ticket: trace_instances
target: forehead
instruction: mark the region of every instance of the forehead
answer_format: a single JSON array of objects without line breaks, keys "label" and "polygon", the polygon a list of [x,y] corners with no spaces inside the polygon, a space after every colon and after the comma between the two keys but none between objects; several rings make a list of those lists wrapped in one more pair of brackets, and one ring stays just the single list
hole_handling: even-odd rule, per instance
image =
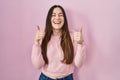
[{"label": "forehead", "polygon": [[54,8],[53,13],[62,13],[62,11],[59,7],[55,7],[57,8]]}]

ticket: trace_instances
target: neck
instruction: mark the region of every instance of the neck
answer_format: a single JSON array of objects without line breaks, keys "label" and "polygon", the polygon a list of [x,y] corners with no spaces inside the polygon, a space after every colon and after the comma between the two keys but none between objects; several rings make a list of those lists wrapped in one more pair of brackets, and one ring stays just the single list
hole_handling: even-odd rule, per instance
[{"label": "neck", "polygon": [[61,30],[58,30],[54,29],[53,31],[53,35],[56,36],[60,36],[61,34]]}]

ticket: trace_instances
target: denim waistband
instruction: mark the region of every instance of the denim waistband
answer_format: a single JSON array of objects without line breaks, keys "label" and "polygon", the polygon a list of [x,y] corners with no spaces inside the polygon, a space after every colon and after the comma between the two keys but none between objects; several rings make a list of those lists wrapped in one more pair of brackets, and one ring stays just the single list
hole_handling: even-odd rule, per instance
[{"label": "denim waistband", "polygon": [[41,74],[39,80],[73,80],[73,74],[69,74],[68,76],[61,78],[53,79],[49,77],[42,73]]}]

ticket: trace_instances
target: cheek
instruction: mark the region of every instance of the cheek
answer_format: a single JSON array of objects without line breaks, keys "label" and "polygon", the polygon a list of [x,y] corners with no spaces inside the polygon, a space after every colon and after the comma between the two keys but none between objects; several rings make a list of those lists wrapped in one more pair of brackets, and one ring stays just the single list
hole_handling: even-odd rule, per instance
[{"label": "cheek", "polygon": [[64,22],[64,17],[62,20],[62,21],[64,25],[65,20]]},{"label": "cheek", "polygon": [[64,21],[64,16],[62,19],[63,23]]},{"label": "cheek", "polygon": [[54,25],[53,20],[55,19],[51,18],[51,25]]},{"label": "cheek", "polygon": [[53,20],[53,19],[51,16],[51,24]]}]

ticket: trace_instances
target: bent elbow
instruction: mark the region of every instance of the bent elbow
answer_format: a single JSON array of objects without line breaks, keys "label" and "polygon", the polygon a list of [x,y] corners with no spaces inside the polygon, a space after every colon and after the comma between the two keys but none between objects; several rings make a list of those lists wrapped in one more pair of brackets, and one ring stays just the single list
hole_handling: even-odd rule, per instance
[{"label": "bent elbow", "polygon": [[83,64],[83,62],[81,60],[79,63],[76,61],[75,60],[75,65],[77,68],[81,68]]},{"label": "bent elbow", "polygon": [[31,60],[33,65],[36,69],[40,69],[43,65],[44,67],[44,62],[40,59],[34,58],[36,57],[31,57]]}]

